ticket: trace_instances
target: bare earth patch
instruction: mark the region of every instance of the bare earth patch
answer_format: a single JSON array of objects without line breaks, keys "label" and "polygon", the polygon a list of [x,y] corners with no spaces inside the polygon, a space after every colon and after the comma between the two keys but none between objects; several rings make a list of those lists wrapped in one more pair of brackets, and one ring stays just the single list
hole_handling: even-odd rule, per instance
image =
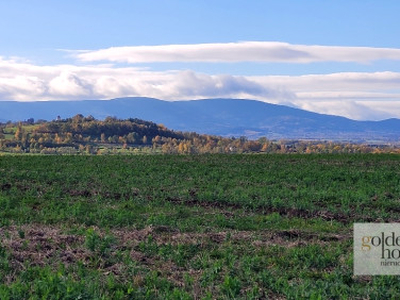
[{"label": "bare earth patch", "polygon": [[[193,279],[192,288],[194,298],[201,294],[200,280],[205,270],[196,270],[186,266],[179,266],[173,261],[158,255],[151,255],[139,250],[138,245],[142,242],[147,242],[150,236],[152,241],[158,245],[195,245],[202,247],[210,244],[224,246],[225,242],[249,245],[257,249],[273,246],[280,246],[289,248],[306,246],[315,243],[327,244],[333,241],[340,241],[352,239],[350,235],[325,234],[320,236],[310,233],[298,230],[264,231],[260,232],[248,231],[239,231],[229,230],[216,232],[198,233],[188,232],[182,233],[175,229],[165,226],[149,226],[142,229],[132,229],[128,228],[116,229],[106,232],[96,227],[91,228],[101,239],[110,234],[115,238],[106,257],[97,257],[96,265],[93,265],[93,257],[99,254],[89,250],[86,244],[87,236],[75,234],[67,234],[60,228],[45,225],[35,224],[33,225],[12,226],[0,228],[0,246],[4,248],[10,256],[9,261],[15,270],[14,274],[5,278],[4,282],[11,283],[18,277],[17,272],[21,271],[32,265],[43,266],[48,266],[56,268],[62,263],[67,266],[80,262],[87,266],[94,267],[106,275],[112,274],[123,281],[128,280],[138,286],[145,285],[145,275],[140,272],[133,276],[128,278],[127,266],[121,260],[115,259],[118,251],[124,253],[139,267],[156,272],[168,280],[176,287],[185,288],[186,282],[184,277],[188,275]],[[280,295],[269,294],[265,297],[276,297],[284,300]],[[212,289],[216,287],[208,287]]]}]

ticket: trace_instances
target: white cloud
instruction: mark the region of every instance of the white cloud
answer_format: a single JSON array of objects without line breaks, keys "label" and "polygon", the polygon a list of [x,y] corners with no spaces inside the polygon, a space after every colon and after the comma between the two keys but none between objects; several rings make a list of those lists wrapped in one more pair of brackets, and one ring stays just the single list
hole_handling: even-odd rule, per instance
[{"label": "white cloud", "polygon": [[355,72],[314,75],[292,76],[250,76],[210,75],[196,72],[192,70],[159,72],[129,67],[118,67],[110,65],[82,66],[65,65],[51,66],[39,66],[28,62],[8,60],[0,58],[0,100],[17,100],[21,101],[40,100],[68,100],[91,99],[107,99],[132,96],[144,96],[170,100],[182,100],[221,97],[257,99],[268,102],[294,105],[301,108],[323,113],[336,114],[357,119],[379,119],[391,117],[400,117],[400,73],[392,72],[360,73]]},{"label": "white cloud", "polygon": [[[319,113],[342,116],[358,120],[375,120],[386,119],[394,116],[388,111],[383,110],[378,107],[372,107],[378,103],[374,103],[364,102],[361,103],[357,101],[349,100],[340,100],[336,101],[299,101],[300,104],[299,107],[306,110],[319,112]],[[400,111],[399,106],[397,106],[397,110]]]},{"label": "white cloud", "polygon": [[58,99],[62,100],[69,99],[88,99],[99,98],[103,99],[128,96],[143,96],[158,97],[164,99],[187,99],[211,97],[252,97],[256,96],[265,99],[277,99],[294,96],[289,92],[270,89],[266,86],[247,79],[242,76],[220,75],[210,75],[198,73],[191,71],[179,71],[155,72],[133,68],[120,68],[109,66],[73,66],[69,65],[49,66],[37,66],[30,64],[21,64],[11,61],[0,60],[0,95],[2,99],[23,100],[39,99],[43,100]]},{"label": "white cloud", "polygon": [[181,98],[183,94],[187,98],[228,97],[234,97],[239,98],[256,96],[265,99],[282,99],[295,97],[290,91],[284,91],[275,90],[265,85],[257,83],[242,76],[220,75],[209,75],[196,73],[188,70],[176,74],[171,82],[167,83],[169,87],[168,86],[169,97]]},{"label": "white cloud", "polygon": [[[329,114],[339,115],[361,120],[364,119],[375,120],[393,117],[400,118],[400,73],[392,72],[377,72],[371,73],[343,72],[341,73],[312,75],[292,76],[255,76],[250,78],[254,81],[274,88],[283,86],[293,91],[297,97],[291,102],[303,109]],[[380,103],[385,103],[385,105],[380,105]]]},{"label": "white cloud", "polygon": [[77,97],[84,97],[88,95],[88,94],[92,94],[92,89],[90,83],[86,82],[86,80],[79,78],[79,76],[73,73],[66,71],[62,71],[58,76],[52,79],[48,83],[48,94],[57,97],[64,97],[64,96],[76,98]]},{"label": "white cloud", "polygon": [[400,60],[400,49],[390,48],[357,47],[335,46],[305,45],[300,45],[278,42],[253,42],[222,43],[173,45],[145,46],[112,47],[106,49],[81,51],[83,50],[77,50],[74,55],[79,59],[83,61],[103,61],[137,63],[162,62],[277,62],[306,63],[328,61],[365,63],[377,60]]},{"label": "white cloud", "polygon": [[28,94],[31,100],[37,99],[37,97],[41,98],[46,91],[45,82],[39,78],[34,76],[28,76],[18,75],[14,77],[0,77],[0,99],[9,100],[26,100]]}]

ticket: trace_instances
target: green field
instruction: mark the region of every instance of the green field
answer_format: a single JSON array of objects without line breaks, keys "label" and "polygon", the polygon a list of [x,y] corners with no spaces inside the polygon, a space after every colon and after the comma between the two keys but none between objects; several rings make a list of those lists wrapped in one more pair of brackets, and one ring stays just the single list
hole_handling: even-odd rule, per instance
[{"label": "green field", "polygon": [[317,155],[228,155],[47,156],[0,156],[0,299],[262,299],[400,299],[400,281],[398,276],[353,276],[353,222],[400,222],[400,156],[379,154]]}]

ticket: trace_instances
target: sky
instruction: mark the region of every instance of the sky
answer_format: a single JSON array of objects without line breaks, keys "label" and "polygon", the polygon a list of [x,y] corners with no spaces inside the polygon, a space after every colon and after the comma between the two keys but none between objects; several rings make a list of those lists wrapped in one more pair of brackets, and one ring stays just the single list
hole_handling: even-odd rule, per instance
[{"label": "sky", "polygon": [[320,113],[339,115],[359,120],[381,120],[400,116],[400,1],[394,0],[373,1],[369,0],[302,0],[246,0],[144,0],[84,1],[22,0],[14,1],[0,0],[0,101],[74,100],[109,99],[124,97],[151,97],[166,100],[190,100],[210,98],[229,98],[254,99],[272,103],[287,105]]}]

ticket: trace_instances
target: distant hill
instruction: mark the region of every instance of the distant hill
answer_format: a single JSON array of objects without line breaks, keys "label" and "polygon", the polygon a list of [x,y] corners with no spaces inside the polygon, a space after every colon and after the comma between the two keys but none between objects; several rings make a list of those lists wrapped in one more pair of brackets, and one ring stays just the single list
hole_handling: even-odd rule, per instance
[{"label": "distant hill", "polygon": [[176,101],[172,102],[149,98],[120,98],[111,100],[59,101],[28,102],[0,101],[0,121],[4,122],[8,120],[16,121],[32,118],[36,119],[52,120],[58,117],[67,118],[79,114],[87,116],[91,115],[96,118],[103,119],[108,116],[114,116],[118,118],[137,118],[163,124],[170,129],[226,136],[246,136],[252,138],[264,136],[270,139],[317,139],[366,141],[398,141],[400,137],[400,119],[390,119],[382,121],[357,121],[342,117],[315,113],[287,106],[271,104],[259,101],[251,100],[223,99],[212,99],[189,101]]}]

